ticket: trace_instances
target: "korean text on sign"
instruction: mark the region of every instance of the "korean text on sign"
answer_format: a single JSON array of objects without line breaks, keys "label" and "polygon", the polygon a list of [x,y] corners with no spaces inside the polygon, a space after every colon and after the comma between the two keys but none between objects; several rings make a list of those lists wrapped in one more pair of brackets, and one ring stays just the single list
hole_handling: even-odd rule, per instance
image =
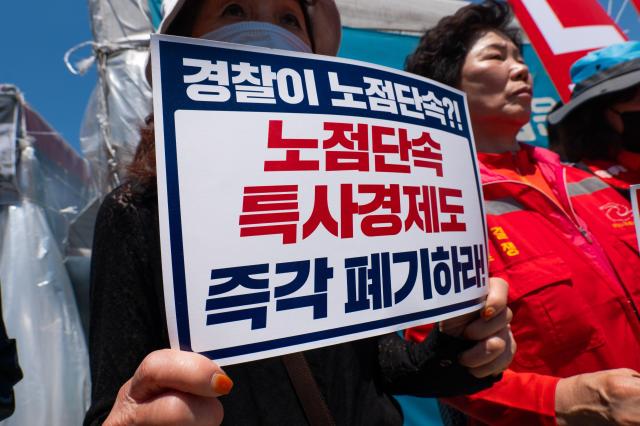
[{"label": "korean text on sign", "polygon": [[359,62],[197,40],[189,41],[168,36],[153,36],[152,47],[160,225],[166,308],[172,346],[205,354],[225,365],[364,338],[477,310],[486,292],[486,240],[479,180],[464,97],[460,92],[409,74]]}]

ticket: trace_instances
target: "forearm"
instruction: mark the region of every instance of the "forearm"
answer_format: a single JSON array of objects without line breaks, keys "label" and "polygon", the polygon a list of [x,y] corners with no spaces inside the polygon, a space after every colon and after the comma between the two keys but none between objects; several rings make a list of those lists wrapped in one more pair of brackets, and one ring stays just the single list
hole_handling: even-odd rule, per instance
[{"label": "forearm", "polygon": [[381,336],[379,340],[379,361],[383,383],[387,391],[394,394],[404,394],[428,397],[441,397],[471,394],[490,387],[498,378],[491,376],[483,379],[479,379],[471,375],[466,368],[461,366],[457,361],[459,354],[470,347],[473,343],[445,335],[434,329],[425,341],[418,343],[405,341],[396,334]]},{"label": "forearm", "polygon": [[555,398],[556,388],[559,378],[532,373],[520,373],[510,370],[506,370],[501,381],[495,383],[493,387],[473,395],[465,397],[446,398],[444,402],[451,405],[473,418],[492,425],[539,425],[556,426],[555,409]]},{"label": "forearm", "polygon": [[101,424],[108,414],[120,388],[133,374],[138,365],[147,354],[166,345],[165,330],[153,280],[152,256],[157,250],[149,244],[145,233],[153,232],[147,220],[141,221],[141,209],[130,205],[120,188],[106,198],[97,219],[94,240],[91,277],[91,312],[89,344],[92,384],[92,405],[85,419],[85,425]]},{"label": "forearm", "polygon": [[632,369],[620,368],[622,369],[603,370],[591,373],[586,373],[561,379],[557,385],[555,400],[555,408],[558,425],[607,425],[611,424],[622,425],[640,425],[640,373]]}]

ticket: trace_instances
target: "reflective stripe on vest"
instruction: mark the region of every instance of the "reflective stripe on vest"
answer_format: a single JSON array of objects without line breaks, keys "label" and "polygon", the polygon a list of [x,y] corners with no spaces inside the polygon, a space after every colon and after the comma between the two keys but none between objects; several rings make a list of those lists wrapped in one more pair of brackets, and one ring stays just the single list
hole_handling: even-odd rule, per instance
[{"label": "reflective stripe on vest", "polygon": [[567,189],[569,196],[573,196],[591,194],[601,190],[609,188],[609,185],[608,185],[597,177],[589,177],[579,182],[571,183],[567,184]]},{"label": "reflective stripe on vest", "polygon": [[492,215],[496,216],[505,214],[517,211],[525,210],[524,206],[512,197],[508,197],[495,200],[489,200],[485,201],[486,212],[488,215]]}]

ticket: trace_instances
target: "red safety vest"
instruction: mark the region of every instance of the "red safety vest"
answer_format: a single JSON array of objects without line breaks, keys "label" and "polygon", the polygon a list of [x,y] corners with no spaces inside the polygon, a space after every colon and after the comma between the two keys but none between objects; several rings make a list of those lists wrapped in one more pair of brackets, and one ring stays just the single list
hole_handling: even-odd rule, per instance
[{"label": "red safety vest", "polygon": [[592,160],[586,159],[582,162],[587,169],[623,194],[628,198],[629,197],[628,193],[630,185],[640,184],[640,170],[630,169],[619,163],[605,160]]},{"label": "red safety vest", "polygon": [[[503,277],[510,283],[509,305],[515,315],[511,327],[519,347],[513,362],[502,380],[490,389],[468,397],[451,398],[447,401],[472,417],[471,424],[511,425],[555,425],[555,387],[559,379],[577,374],[622,367],[640,370],[640,260],[629,202],[603,181],[585,171],[561,165],[557,156],[548,150],[522,145],[538,166],[560,204],[541,191],[525,183],[507,179],[481,164],[489,240],[489,275]],[[407,330],[407,337],[417,341],[423,339],[429,327]]]}]

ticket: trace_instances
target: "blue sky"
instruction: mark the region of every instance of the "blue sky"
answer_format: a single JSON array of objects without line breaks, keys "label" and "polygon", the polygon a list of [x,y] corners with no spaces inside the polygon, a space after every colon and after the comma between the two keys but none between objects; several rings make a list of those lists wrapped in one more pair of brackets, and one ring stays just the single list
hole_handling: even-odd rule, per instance
[{"label": "blue sky", "polygon": [[[83,77],[75,76],[68,72],[63,61],[63,56],[68,49],[79,43],[92,38],[89,19],[87,2],[83,0],[41,1],[7,0],[1,6],[2,23],[0,27],[0,83],[11,83],[19,87],[28,102],[75,148],[79,151],[79,131],[85,107],[96,81],[95,67]],[[89,53],[88,48],[83,51]]]}]

